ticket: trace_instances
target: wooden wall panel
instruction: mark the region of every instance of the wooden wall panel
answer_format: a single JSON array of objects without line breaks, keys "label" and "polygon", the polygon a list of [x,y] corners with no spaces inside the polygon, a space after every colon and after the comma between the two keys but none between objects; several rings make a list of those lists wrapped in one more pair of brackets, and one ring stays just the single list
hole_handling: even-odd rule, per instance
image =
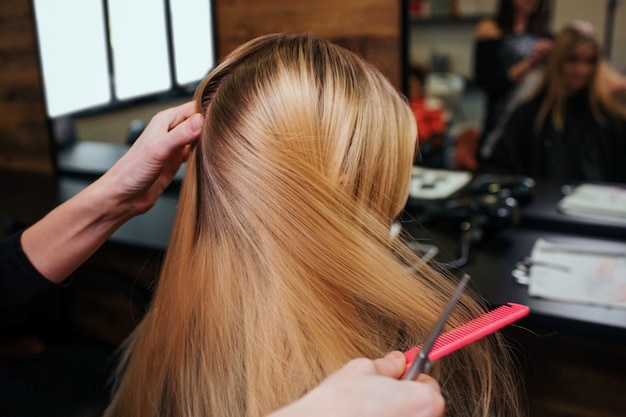
[{"label": "wooden wall panel", "polygon": [[343,45],[358,52],[367,59],[377,64],[396,87],[401,88],[401,29],[400,0],[315,0],[266,0],[262,1],[246,0],[217,0],[215,4],[219,44],[218,51],[220,55],[226,54],[242,43],[258,35],[277,32],[302,32],[309,31]]},{"label": "wooden wall panel", "polygon": [[[401,87],[401,59],[400,0],[239,0],[215,0],[218,41],[218,55],[223,56],[242,43],[257,35],[275,32],[297,32],[310,31],[356,51],[379,67],[395,86]],[[3,0],[0,4],[0,168],[38,172],[51,172],[52,161],[45,117],[36,46],[36,40],[32,18],[31,0]]]},{"label": "wooden wall panel", "polygon": [[0,3],[0,167],[14,170],[46,173],[52,171],[52,160],[46,122],[35,38],[30,0],[7,0]]}]

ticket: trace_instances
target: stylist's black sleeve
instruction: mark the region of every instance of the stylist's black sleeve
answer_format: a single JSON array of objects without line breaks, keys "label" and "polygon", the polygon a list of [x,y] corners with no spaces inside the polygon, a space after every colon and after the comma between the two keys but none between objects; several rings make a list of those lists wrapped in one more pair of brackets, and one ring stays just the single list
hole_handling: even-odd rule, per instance
[{"label": "stylist's black sleeve", "polygon": [[487,99],[486,108],[486,117],[482,125],[483,134],[483,138],[494,128],[497,122],[497,106],[513,85],[508,78],[506,65],[502,58],[500,51],[502,42],[502,39],[489,39],[485,40],[477,40],[474,45],[474,76],[476,83],[485,93]]},{"label": "stylist's black sleeve", "polygon": [[492,173],[533,176],[536,172],[534,165],[538,162],[541,156],[537,154],[536,139],[533,129],[536,114],[534,110],[534,103],[525,103],[515,110],[507,122],[501,137],[497,142],[489,159],[483,163],[484,168],[483,171]]},{"label": "stylist's black sleeve", "polygon": [[484,40],[476,40],[474,47],[474,72],[476,82],[490,97],[499,95],[510,88],[512,84],[508,78],[507,73],[508,69],[502,59],[500,51],[502,43],[502,39],[488,39]]},{"label": "stylist's black sleeve", "polygon": [[622,183],[626,184],[626,163],[625,159],[626,155],[626,120],[619,118],[613,121],[615,128],[615,132],[609,157],[611,161],[610,166],[611,170],[610,175],[610,181]]},{"label": "stylist's black sleeve", "polygon": [[41,294],[59,286],[47,279],[36,270],[23,251],[20,243],[21,231],[0,242],[0,311],[4,311],[13,307],[24,305]]}]

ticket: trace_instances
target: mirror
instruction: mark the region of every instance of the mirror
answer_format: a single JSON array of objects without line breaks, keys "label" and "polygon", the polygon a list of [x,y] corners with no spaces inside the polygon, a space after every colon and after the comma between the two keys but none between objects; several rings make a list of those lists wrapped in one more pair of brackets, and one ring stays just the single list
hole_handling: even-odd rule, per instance
[{"label": "mirror", "polygon": [[[417,70],[425,100],[417,106],[422,113],[420,117],[424,119],[420,144],[422,158],[415,163],[436,168],[474,170],[477,166],[459,159],[468,148],[476,145],[476,137],[482,134],[487,113],[487,98],[484,90],[477,85],[474,75],[475,30],[480,21],[494,15],[499,6],[499,0],[407,0],[405,4],[406,18],[406,93],[410,97]],[[577,19],[587,20],[593,25],[611,66],[626,74],[626,49],[618,47],[626,42],[626,25],[621,23],[626,23],[626,7],[616,0],[604,0],[596,2],[581,0],[549,0],[545,3],[550,31],[555,34],[568,22]],[[442,136],[432,135],[432,119],[441,118],[446,128]],[[432,110],[441,107],[443,116]]]}]

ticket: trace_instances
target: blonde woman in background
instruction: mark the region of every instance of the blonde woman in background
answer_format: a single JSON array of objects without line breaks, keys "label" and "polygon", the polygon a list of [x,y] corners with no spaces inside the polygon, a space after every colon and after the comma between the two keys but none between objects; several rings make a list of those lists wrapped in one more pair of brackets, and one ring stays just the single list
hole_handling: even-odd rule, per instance
[{"label": "blonde woman in background", "polygon": [[626,82],[602,57],[602,50],[591,24],[583,21],[575,21],[562,28],[547,63],[546,71],[539,89],[532,99],[515,110],[508,122],[490,160],[484,165],[487,171],[527,175],[539,180],[544,179],[564,181],[599,181],[626,182],[626,165],[623,158],[626,153],[626,108],[625,99]]},{"label": "blonde woman in background", "polygon": [[[106,416],[262,416],[301,397],[353,357],[378,358],[393,350],[406,350],[422,342],[451,296],[456,284],[424,264],[400,239],[390,238],[390,227],[407,200],[416,136],[415,120],[407,103],[377,70],[349,51],[309,34],[277,34],[258,37],[232,52],[199,86],[196,93],[197,108],[205,117],[203,132],[190,156],[171,241],[151,308],[128,342],[120,368],[120,379]],[[519,416],[518,388],[510,372],[508,350],[498,335],[470,345],[437,362],[431,372],[447,395],[447,415],[492,417]],[[448,323],[448,327],[460,325],[484,312],[478,303],[465,294]]]}]

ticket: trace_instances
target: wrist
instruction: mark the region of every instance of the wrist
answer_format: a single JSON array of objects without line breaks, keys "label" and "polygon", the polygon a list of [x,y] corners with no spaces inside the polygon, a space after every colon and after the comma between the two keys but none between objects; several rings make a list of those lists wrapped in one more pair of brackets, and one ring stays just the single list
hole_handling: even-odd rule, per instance
[{"label": "wrist", "polygon": [[24,252],[34,267],[44,276],[51,281],[58,283],[64,280],[90,256],[96,251],[125,220],[127,216],[126,210],[120,210],[114,199],[107,199],[98,185],[93,184],[54,209],[43,218],[24,231],[21,238],[21,245]]},{"label": "wrist", "polygon": [[116,225],[122,224],[140,213],[138,209],[132,204],[119,185],[124,182],[116,178],[111,178],[106,174],[104,175],[82,191],[83,195],[82,200],[86,210],[93,209],[92,216],[97,217],[99,223],[110,223]]},{"label": "wrist", "polygon": [[509,69],[508,74],[509,80],[515,83],[521,78],[532,68],[533,64],[531,58],[527,58],[520,61],[515,65]]}]

